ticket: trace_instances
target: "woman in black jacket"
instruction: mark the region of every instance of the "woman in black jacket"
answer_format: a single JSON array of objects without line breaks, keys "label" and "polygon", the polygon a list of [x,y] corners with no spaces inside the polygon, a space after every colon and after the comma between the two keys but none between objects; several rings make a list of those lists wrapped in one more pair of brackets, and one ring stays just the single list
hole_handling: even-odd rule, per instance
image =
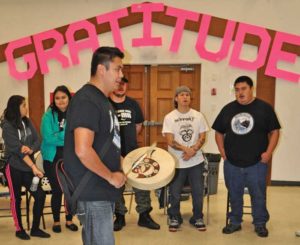
[{"label": "woman in black jacket", "polygon": [[[31,183],[34,176],[43,177],[43,174],[34,163],[34,153],[39,150],[40,142],[36,131],[31,122],[27,116],[27,108],[24,96],[14,95],[9,98],[6,109],[4,111],[1,122],[2,134],[5,144],[5,150],[8,157],[8,163],[6,167],[5,172],[9,188],[11,200],[11,210],[16,230],[16,237],[17,237],[23,240],[29,240],[30,236],[23,230],[21,215],[21,189],[23,185],[28,190],[30,190]],[[33,213],[33,221],[30,235],[36,237],[47,238],[51,236],[39,228],[40,222],[45,200],[45,194],[40,185],[35,192],[30,191],[34,198]]]}]

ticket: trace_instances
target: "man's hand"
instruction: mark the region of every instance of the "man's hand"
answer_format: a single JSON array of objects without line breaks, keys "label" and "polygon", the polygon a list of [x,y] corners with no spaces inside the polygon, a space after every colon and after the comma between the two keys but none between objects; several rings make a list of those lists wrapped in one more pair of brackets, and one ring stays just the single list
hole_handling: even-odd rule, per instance
[{"label": "man's hand", "polygon": [[111,177],[109,181],[109,183],[115,187],[115,188],[119,188],[123,186],[125,183],[127,179],[125,175],[123,174],[125,173],[119,172],[113,172],[111,175]]},{"label": "man's hand", "polygon": [[263,152],[261,155],[261,162],[264,163],[268,163],[271,158],[272,154],[267,152]]},{"label": "man's hand", "polygon": [[182,155],[183,160],[187,161],[188,160],[196,154],[196,152],[193,148],[187,147],[185,147]]}]

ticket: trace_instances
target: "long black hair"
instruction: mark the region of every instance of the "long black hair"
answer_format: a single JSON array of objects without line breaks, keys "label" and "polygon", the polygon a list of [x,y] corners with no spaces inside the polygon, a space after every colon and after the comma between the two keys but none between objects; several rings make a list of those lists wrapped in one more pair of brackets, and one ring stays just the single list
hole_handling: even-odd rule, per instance
[{"label": "long black hair", "polygon": [[60,111],[56,104],[55,103],[55,96],[57,92],[61,92],[66,94],[68,96],[69,100],[69,103],[72,97],[71,93],[65,85],[60,85],[62,86],[57,86],[54,91],[53,94],[53,99],[49,107],[52,109],[52,113],[56,112],[59,113]]},{"label": "long black hair", "polygon": [[27,126],[28,124],[28,119],[27,117],[21,118],[20,107],[20,106],[25,100],[26,99],[22,96],[18,95],[13,95],[8,100],[6,109],[4,110],[3,117],[8,121],[16,128],[21,129],[22,127],[22,119]]}]

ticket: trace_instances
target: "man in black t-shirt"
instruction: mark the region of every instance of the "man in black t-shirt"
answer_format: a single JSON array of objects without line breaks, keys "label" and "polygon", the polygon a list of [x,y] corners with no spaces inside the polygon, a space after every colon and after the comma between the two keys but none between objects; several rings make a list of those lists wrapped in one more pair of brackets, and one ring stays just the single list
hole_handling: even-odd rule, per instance
[{"label": "man in black t-shirt", "polygon": [[[144,119],[141,109],[137,102],[133,99],[127,96],[126,97],[127,85],[128,81],[124,76],[119,84],[118,89],[113,92],[110,96],[110,100],[114,108],[118,118],[120,126],[121,142],[121,154],[123,158],[130,152],[138,147],[137,140],[137,135],[141,132],[142,128],[142,123]],[[144,227],[157,230],[161,227],[151,218],[150,213],[152,209],[150,195],[150,191],[146,191],[133,188],[135,192],[135,198],[137,205],[136,209],[139,215],[138,225]],[[125,220],[125,214],[127,211],[125,204],[125,202],[123,195],[120,200],[116,202],[115,211],[116,218],[114,222],[114,230],[117,231],[121,230],[126,223]]]},{"label": "man in black t-shirt", "polygon": [[[91,65],[91,76],[90,81],[79,90],[72,99],[67,114],[67,123],[65,135],[64,160],[66,172],[69,174],[76,188],[85,175],[87,171],[93,172],[80,195],[77,207],[78,218],[83,225],[82,238],[84,244],[99,244],[114,245],[113,226],[113,214],[114,202],[120,199],[122,192],[121,188],[127,179],[121,170],[120,159],[120,151],[121,147],[118,120],[108,99],[109,93],[116,89],[123,76],[122,70],[123,66],[122,63],[123,53],[117,48],[105,47],[101,47],[94,52]],[[103,153],[104,146],[107,150]]]},{"label": "man in black t-shirt", "polygon": [[221,111],[217,117],[212,127],[216,131],[215,136],[217,145],[221,155],[224,160],[224,171],[225,183],[229,193],[231,211],[228,215],[230,223],[222,229],[224,234],[230,234],[241,229],[243,209],[243,200],[244,188],[247,187],[251,196],[253,223],[255,227],[255,231],[259,237],[268,237],[268,231],[266,227],[269,216],[266,205],[266,182],[268,163],[278,142],[280,125],[273,109],[270,105],[263,101],[258,99],[253,96],[253,81],[248,76],[241,76],[235,80],[234,86],[235,90],[236,100],[226,105]]}]

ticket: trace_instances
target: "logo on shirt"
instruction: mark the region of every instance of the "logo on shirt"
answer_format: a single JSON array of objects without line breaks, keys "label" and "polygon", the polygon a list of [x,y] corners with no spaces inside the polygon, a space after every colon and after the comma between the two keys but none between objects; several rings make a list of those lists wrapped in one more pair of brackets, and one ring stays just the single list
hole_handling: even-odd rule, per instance
[{"label": "logo on shirt", "polygon": [[181,136],[183,141],[185,142],[189,142],[192,138],[194,132],[193,128],[191,124],[185,124],[187,125],[182,125],[180,128],[180,133],[179,133]]},{"label": "logo on shirt", "polygon": [[111,127],[110,131],[114,130],[113,134],[114,134],[113,139],[113,143],[119,150],[121,147],[120,130],[119,123],[118,124],[118,119],[114,113],[111,112],[113,111],[109,111],[111,126]]},{"label": "logo on shirt", "polygon": [[250,132],[253,128],[254,124],[254,120],[252,116],[248,113],[239,113],[233,117],[231,121],[231,125],[233,132],[239,135],[244,135]]}]

